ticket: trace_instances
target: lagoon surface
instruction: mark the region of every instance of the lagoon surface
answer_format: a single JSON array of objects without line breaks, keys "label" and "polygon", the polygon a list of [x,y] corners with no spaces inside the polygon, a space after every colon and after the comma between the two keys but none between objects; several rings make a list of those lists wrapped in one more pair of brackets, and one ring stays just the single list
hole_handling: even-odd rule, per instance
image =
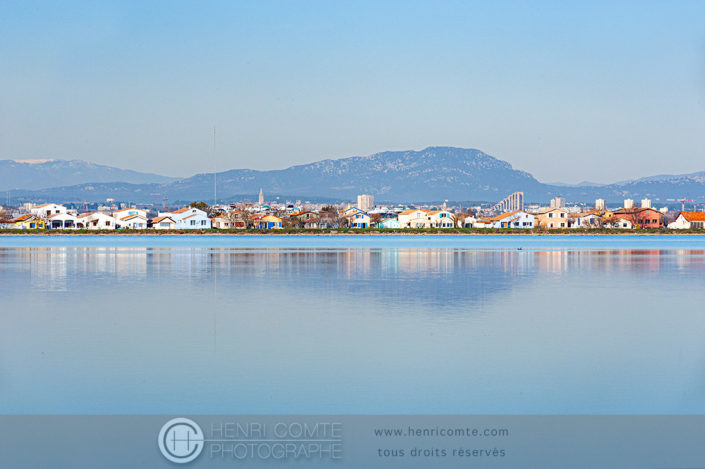
[{"label": "lagoon surface", "polygon": [[0,237],[0,414],[256,414],[393,414],[674,414],[705,414],[705,236],[352,236],[320,237],[268,236],[12,237]]}]

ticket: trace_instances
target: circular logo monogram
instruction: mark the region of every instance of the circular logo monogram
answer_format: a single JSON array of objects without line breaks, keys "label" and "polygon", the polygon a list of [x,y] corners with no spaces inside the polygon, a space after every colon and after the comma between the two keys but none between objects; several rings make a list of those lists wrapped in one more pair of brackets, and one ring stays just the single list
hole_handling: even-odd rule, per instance
[{"label": "circular logo monogram", "polygon": [[163,456],[170,461],[176,463],[187,463],[192,461],[198,457],[203,449],[204,443],[204,436],[202,430],[196,423],[189,419],[183,418],[175,418],[166,423],[160,430],[158,438],[158,446]]}]

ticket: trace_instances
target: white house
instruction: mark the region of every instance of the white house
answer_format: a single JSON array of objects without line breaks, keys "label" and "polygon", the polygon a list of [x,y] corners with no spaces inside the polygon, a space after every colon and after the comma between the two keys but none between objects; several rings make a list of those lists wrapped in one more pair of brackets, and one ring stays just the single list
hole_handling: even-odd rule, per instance
[{"label": "white house", "polygon": [[158,216],[169,216],[175,223],[175,229],[211,229],[211,221],[206,212],[193,207],[185,207],[174,212],[160,212]]},{"label": "white house", "polygon": [[476,218],[472,216],[467,216],[463,221],[462,223],[462,227],[469,228],[473,227],[477,222],[477,218]]},{"label": "white house", "polygon": [[134,208],[127,208],[115,211],[112,214],[115,219],[120,220],[126,217],[134,215],[138,215],[147,220],[147,210],[137,208],[133,207]]},{"label": "white house", "polygon": [[682,211],[678,216],[674,222],[668,224],[668,229],[700,229],[705,228],[705,213],[701,212],[686,212]]},{"label": "white house", "polygon": [[454,226],[453,214],[451,212],[444,210],[440,210],[438,211],[432,211],[428,212],[428,215],[430,226],[434,228],[453,228]]},{"label": "white house", "polygon": [[47,227],[50,229],[75,229],[78,223],[78,219],[76,216],[66,213],[55,213],[47,217]]},{"label": "white house", "polygon": [[142,215],[136,214],[130,214],[132,215],[127,215],[121,218],[117,221],[119,228],[128,229],[148,229],[148,219]]},{"label": "white house", "polygon": [[50,216],[56,214],[67,213],[67,208],[62,205],[50,203],[46,203],[31,208],[30,213],[40,218],[46,219]]},{"label": "white house", "polygon": [[172,218],[168,216],[159,216],[151,220],[151,224],[153,229],[158,230],[171,230],[175,228],[176,224]]},{"label": "white house", "polygon": [[570,214],[568,221],[569,227],[574,228],[599,228],[602,223],[602,217],[598,214],[594,212],[590,212],[588,213]]},{"label": "white house", "polygon": [[88,212],[90,213],[85,213],[78,216],[78,226],[91,230],[107,230],[116,229],[119,225],[117,220],[113,217],[104,213],[98,212]]},{"label": "white house", "polygon": [[608,219],[604,222],[604,226],[608,228],[612,228],[629,229],[633,228],[633,224],[630,220],[623,218],[617,217],[613,217]]},{"label": "white house", "polygon": [[388,229],[396,229],[401,228],[401,226],[397,218],[387,218],[382,220],[377,224],[377,228]]},{"label": "white house", "polygon": [[479,228],[500,228],[523,229],[535,228],[535,216],[522,211],[515,211],[501,214],[494,217],[479,220],[472,226]]},{"label": "white house", "polygon": [[370,217],[367,213],[360,209],[356,207],[350,207],[343,212],[343,216],[347,218],[351,228],[369,228],[371,221]]},{"label": "white house", "polygon": [[409,209],[411,210],[406,210],[399,213],[398,218],[400,224],[402,228],[428,228],[432,225],[429,216],[429,211],[422,209]]}]

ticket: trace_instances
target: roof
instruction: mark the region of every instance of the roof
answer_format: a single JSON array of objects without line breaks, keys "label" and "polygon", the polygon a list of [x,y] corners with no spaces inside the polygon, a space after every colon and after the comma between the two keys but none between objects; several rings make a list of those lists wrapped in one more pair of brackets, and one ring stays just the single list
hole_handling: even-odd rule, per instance
[{"label": "roof", "polygon": [[30,214],[26,214],[10,220],[9,221],[9,222],[14,223],[25,221],[29,219],[30,218],[36,218],[34,215]]},{"label": "roof", "polygon": [[165,219],[168,219],[175,223],[174,221],[171,217],[167,216],[159,216],[153,219],[152,218],[152,223],[159,223]]},{"label": "roof", "polygon": [[145,217],[142,216],[138,214],[134,214],[130,215],[127,215],[127,216],[120,219],[120,220],[125,221],[129,220],[133,218],[140,218],[144,220],[146,220]]},{"label": "roof", "polygon": [[143,209],[139,209],[135,207],[131,207],[133,208],[126,208],[118,210],[112,213],[117,213],[132,210],[139,210],[145,212],[147,211]]},{"label": "roof", "polygon": [[492,222],[499,221],[514,215],[520,213],[520,211],[512,211],[514,212],[509,212],[498,215],[493,217],[481,219],[477,221],[481,222]]},{"label": "roof", "polygon": [[705,213],[701,212],[687,212],[683,211],[679,213],[689,222],[698,221],[705,221]]},{"label": "roof", "polygon": [[184,207],[172,213],[183,213],[191,209],[193,207]]},{"label": "roof", "polygon": [[93,212],[87,212],[78,215],[78,218],[84,218],[94,214]]},{"label": "roof", "polygon": [[411,210],[406,210],[399,213],[399,215],[408,215],[416,212],[419,211],[426,213],[430,212],[429,211],[425,209],[409,209]]},{"label": "roof", "polygon": [[50,203],[46,203],[33,207],[34,208],[41,208],[53,205],[57,205],[59,204]]},{"label": "roof", "polygon": [[539,215],[551,212],[558,211],[567,212],[567,210],[561,207],[553,207],[555,208],[551,208],[541,211],[538,213]]},{"label": "roof", "polygon": [[49,218],[51,218],[63,216],[67,216],[75,218],[78,218],[68,213],[56,213],[58,214],[53,214],[48,217]]}]

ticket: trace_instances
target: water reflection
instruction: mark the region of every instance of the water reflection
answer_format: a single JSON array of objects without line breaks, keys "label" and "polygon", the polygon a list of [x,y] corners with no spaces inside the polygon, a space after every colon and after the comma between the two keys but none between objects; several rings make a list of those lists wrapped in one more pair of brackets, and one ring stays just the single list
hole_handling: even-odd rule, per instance
[{"label": "water reflection", "polygon": [[303,248],[54,248],[0,248],[0,321],[0,412],[17,413],[341,413],[705,413],[705,314],[705,249],[549,250],[421,248],[335,249]]}]

